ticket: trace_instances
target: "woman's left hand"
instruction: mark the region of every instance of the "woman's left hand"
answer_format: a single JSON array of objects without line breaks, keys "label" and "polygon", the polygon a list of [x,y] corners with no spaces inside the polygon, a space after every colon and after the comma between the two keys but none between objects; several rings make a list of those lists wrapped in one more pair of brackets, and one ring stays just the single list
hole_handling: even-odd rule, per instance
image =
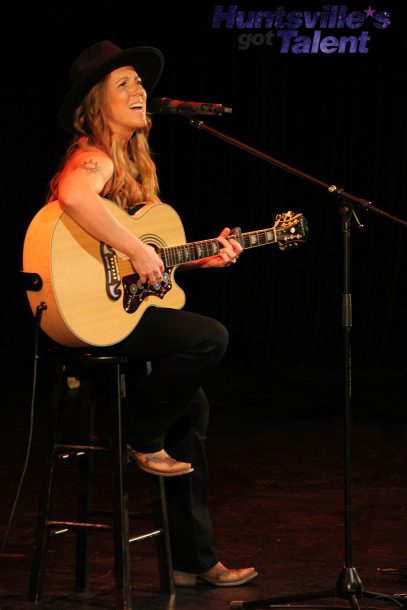
[{"label": "woman's left hand", "polygon": [[233,238],[229,239],[225,239],[231,234],[231,230],[225,227],[217,238],[221,245],[221,247],[218,255],[205,259],[202,266],[213,268],[217,267],[219,268],[228,266],[236,262],[243,249],[237,240]]}]

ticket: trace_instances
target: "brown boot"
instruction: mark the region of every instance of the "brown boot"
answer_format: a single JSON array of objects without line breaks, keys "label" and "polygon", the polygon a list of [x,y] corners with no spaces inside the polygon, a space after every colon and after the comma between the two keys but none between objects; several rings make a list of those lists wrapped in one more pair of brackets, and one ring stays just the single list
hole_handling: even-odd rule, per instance
[{"label": "brown boot", "polygon": [[238,586],[246,583],[255,578],[258,574],[253,567],[237,569],[228,569],[219,561],[215,566],[202,573],[191,573],[180,571],[174,571],[173,573],[175,586],[179,586],[188,587],[197,585],[200,581],[204,581],[216,586]]},{"label": "brown boot", "polygon": [[164,476],[168,477],[177,476],[193,472],[193,469],[190,463],[177,461],[169,456],[164,449],[153,453],[141,453],[128,446],[128,455],[131,460],[136,462],[140,469],[150,474],[154,474],[160,476]]}]

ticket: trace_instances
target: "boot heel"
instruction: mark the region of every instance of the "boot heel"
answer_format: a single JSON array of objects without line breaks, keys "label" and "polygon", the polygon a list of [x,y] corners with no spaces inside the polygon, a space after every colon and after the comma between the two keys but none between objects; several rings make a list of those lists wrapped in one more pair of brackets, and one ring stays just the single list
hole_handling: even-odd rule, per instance
[{"label": "boot heel", "polygon": [[179,571],[173,570],[174,583],[176,586],[187,587],[191,587],[196,586],[197,582],[197,576],[196,574]]}]

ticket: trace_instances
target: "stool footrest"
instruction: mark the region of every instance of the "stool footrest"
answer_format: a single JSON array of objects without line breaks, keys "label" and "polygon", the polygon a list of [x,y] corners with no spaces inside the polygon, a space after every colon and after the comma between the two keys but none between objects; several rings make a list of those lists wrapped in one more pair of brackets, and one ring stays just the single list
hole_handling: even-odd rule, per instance
[{"label": "stool footrest", "polygon": [[131,544],[137,542],[141,542],[147,539],[156,537],[163,534],[163,530],[159,529],[135,537],[131,537],[129,540],[130,545]]},{"label": "stool footrest", "polygon": [[70,455],[77,455],[78,453],[82,453],[87,451],[98,452],[108,452],[110,449],[106,447],[93,445],[82,445],[60,444],[55,444],[55,448],[58,453],[66,453]]},{"label": "stool footrest", "polygon": [[110,526],[105,524],[86,522],[56,521],[48,521],[46,526],[50,529],[54,528],[63,531],[49,532],[53,535],[56,535],[66,533],[71,530],[87,530],[108,531],[110,532],[114,529]]}]

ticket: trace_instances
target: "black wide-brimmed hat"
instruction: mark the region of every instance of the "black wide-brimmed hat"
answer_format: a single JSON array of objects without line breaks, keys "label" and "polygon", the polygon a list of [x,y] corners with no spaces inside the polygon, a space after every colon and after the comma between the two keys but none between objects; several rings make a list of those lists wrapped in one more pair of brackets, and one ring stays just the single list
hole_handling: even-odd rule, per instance
[{"label": "black wide-brimmed hat", "polygon": [[70,77],[72,87],[62,103],[59,111],[58,118],[62,126],[69,131],[73,131],[73,125],[72,121],[74,112],[94,85],[112,71],[124,66],[133,66],[142,79],[144,87],[149,94],[157,83],[161,75],[164,64],[163,53],[154,47],[141,46],[123,50],[110,41],[105,40],[96,43],[84,50],[75,60],[71,66]]}]

